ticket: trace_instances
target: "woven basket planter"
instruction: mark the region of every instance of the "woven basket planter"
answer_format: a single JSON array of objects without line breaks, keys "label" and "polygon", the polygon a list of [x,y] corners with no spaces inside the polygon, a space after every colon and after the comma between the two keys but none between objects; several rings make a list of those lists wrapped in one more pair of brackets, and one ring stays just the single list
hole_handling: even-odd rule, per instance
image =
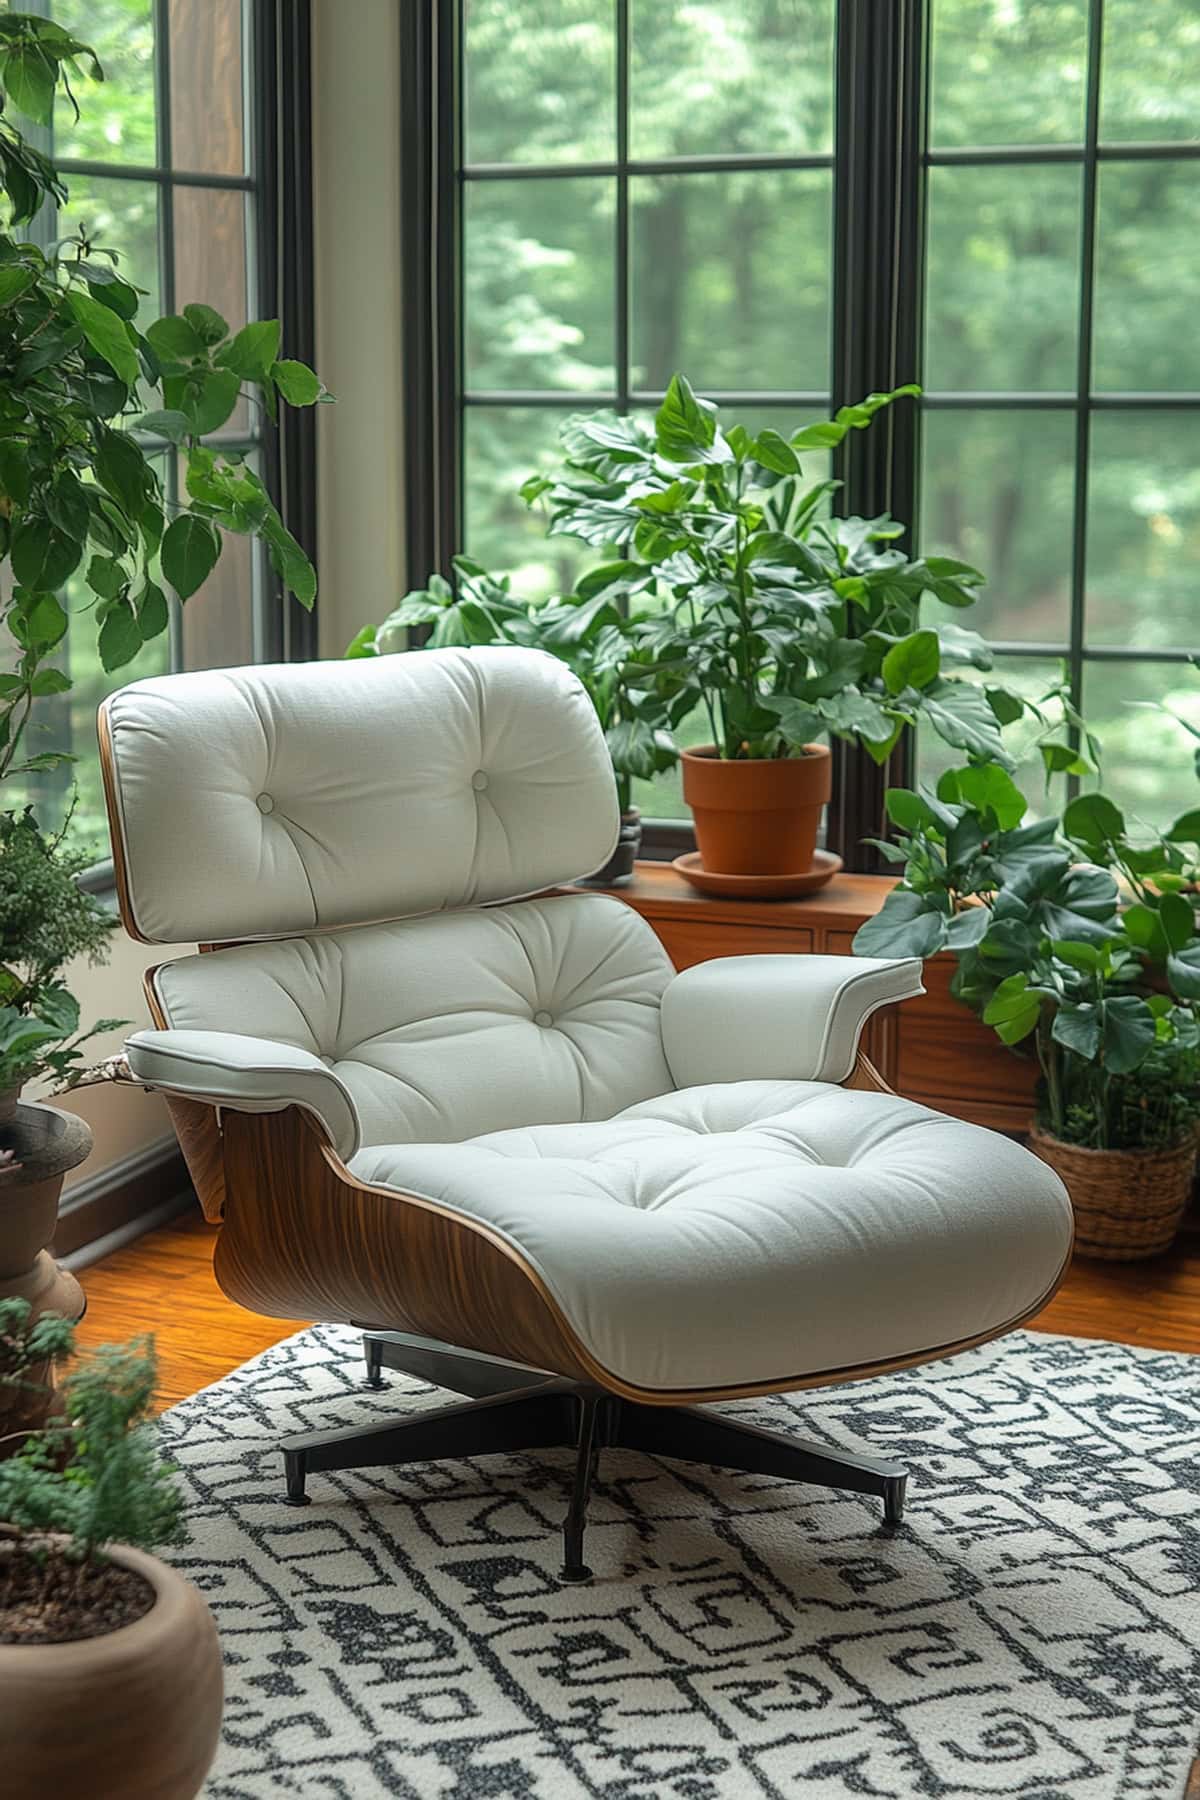
[{"label": "woven basket planter", "polygon": [[1133,1261],[1158,1255],[1170,1247],[1189,1201],[1197,1153],[1195,1138],[1166,1151],[1097,1150],[1066,1144],[1034,1127],[1028,1146],[1055,1170],[1068,1189],[1075,1216],[1075,1250],[1079,1255],[1102,1260]]}]

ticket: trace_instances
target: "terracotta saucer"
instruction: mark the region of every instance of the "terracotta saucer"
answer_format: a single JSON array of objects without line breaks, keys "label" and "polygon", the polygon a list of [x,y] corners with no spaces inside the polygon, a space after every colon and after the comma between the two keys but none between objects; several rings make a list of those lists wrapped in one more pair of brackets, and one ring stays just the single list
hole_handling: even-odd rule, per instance
[{"label": "terracotta saucer", "polygon": [[757,899],[794,897],[814,892],[827,884],[843,867],[842,859],[834,854],[818,849],[814,854],[813,864],[808,870],[798,873],[750,875],[713,873],[702,868],[699,852],[688,853],[673,860],[672,867],[691,885],[700,891],[720,896]]}]

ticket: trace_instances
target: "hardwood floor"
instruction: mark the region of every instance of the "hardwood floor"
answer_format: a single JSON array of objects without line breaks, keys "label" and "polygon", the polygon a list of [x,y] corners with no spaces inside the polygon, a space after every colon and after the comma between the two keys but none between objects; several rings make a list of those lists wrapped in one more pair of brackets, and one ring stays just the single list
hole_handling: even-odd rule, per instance
[{"label": "hardwood floor", "polygon": [[[154,1232],[82,1272],[80,1279],[88,1297],[88,1310],[78,1332],[81,1347],[121,1339],[146,1330],[156,1334],[160,1370],[160,1403],[164,1408],[215,1381],[247,1359],[301,1328],[298,1324],[259,1317],[224,1298],[210,1270],[213,1228],[190,1216]],[[1200,1234],[1183,1237],[1171,1254],[1140,1264],[1077,1262],[1056,1298],[1034,1323],[1036,1329],[1200,1354]]]}]

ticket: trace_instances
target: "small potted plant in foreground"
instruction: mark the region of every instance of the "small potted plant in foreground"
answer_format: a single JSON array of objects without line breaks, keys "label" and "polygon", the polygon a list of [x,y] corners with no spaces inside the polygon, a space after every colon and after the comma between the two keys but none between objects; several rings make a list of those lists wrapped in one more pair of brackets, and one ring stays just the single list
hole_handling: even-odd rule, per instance
[{"label": "small potted plant in foreground", "polygon": [[1105,861],[1122,867],[1123,820],[1105,796],[1090,793],[1071,803],[1063,817],[1022,825],[1026,802],[1004,771],[981,765],[947,772],[934,791],[890,790],[886,805],[901,835],[889,852],[904,865],[903,880],[853,940],[856,953],[928,956],[947,949],[958,959],[951,990],[1011,1047],[1032,1046],[1041,1073],[1030,1146],[1063,1177],[1075,1209],[1077,1250],[1104,1260],[1135,1260],[1164,1251],[1174,1236],[1190,1195],[1200,1114],[1200,940],[1191,901],[1175,889],[1177,854],[1165,840],[1129,853],[1138,869],[1138,897],[1125,904],[1110,869],[1079,858],[1102,850],[1100,825],[1111,829]]},{"label": "small potted plant in foreground", "polygon": [[408,651],[412,628],[431,627],[423,648],[507,643],[541,648],[566,662],[579,677],[597,711],[613,763],[621,815],[620,835],[612,857],[586,880],[596,886],[618,885],[631,879],[641,840],[641,817],[631,798],[633,779],[648,779],[674,765],[678,754],[666,728],[671,721],[670,708],[652,692],[632,685],[629,670],[637,654],[631,637],[642,615],[619,607],[620,566],[602,566],[582,578],[571,595],[527,606],[512,597],[508,578],[493,576],[469,557],[454,558],[457,591],[435,573],[424,588],[409,593],[382,624],[361,629],[345,652],[351,658]]},{"label": "small potted plant in foreground", "polygon": [[99,1350],[67,1380],[60,1394],[61,1416],[30,1435],[15,1455],[0,1463],[0,1754],[4,1793],[16,1800],[75,1792],[106,1800],[193,1800],[215,1753],[222,1708],[222,1654],[211,1614],[198,1592],[150,1551],[182,1541],[181,1500],[168,1470],[157,1459],[149,1419],[156,1365],[147,1339]]}]

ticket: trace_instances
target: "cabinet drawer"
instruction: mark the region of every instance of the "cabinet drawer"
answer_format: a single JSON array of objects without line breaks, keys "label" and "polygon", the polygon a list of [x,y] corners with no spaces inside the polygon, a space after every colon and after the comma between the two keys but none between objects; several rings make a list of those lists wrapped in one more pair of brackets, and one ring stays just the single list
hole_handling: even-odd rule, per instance
[{"label": "cabinet drawer", "polygon": [[680,970],[710,959],[734,955],[790,953],[811,953],[813,946],[813,933],[808,930],[734,925],[718,922],[658,920],[651,917],[647,920],[661,940],[676,968]]}]

